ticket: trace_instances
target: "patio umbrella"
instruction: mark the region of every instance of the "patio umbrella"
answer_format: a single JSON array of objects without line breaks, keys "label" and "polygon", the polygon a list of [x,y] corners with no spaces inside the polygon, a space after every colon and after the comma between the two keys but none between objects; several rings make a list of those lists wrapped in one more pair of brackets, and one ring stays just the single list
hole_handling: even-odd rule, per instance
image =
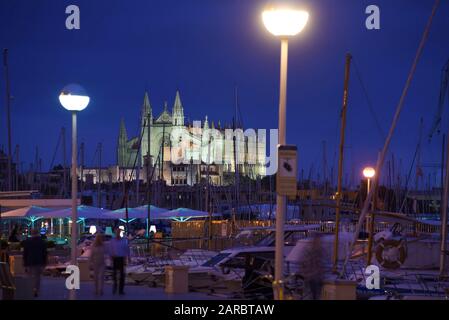
[{"label": "patio umbrella", "polygon": [[[119,209],[111,211],[107,214],[110,218],[115,219],[117,219],[125,221],[126,217],[126,208],[123,208]],[[141,214],[141,212],[135,208],[128,208],[128,218],[130,221],[135,219],[140,218],[137,216]]]},{"label": "patio umbrella", "polygon": [[[151,220],[155,219],[156,221],[161,214],[170,211],[167,209],[161,208],[151,205],[150,206],[150,218]],[[148,210],[148,205],[145,205],[138,207],[135,209],[141,212],[140,214],[143,218],[147,218]]]},{"label": "patio umbrella", "polygon": [[34,227],[34,222],[40,219],[44,218],[45,215],[54,210],[37,206],[27,206],[29,207],[25,207],[13,210],[8,211],[4,213],[2,213],[2,218],[19,219],[25,219],[29,220],[32,224],[32,227]]},{"label": "patio umbrella", "polygon": [[[209,217],[209,213],[205,211],[201,211],[185,208],[180,208],[162,213],[159,217],[161,219],[165,219],[169,220],[169,219],[182,222],[189,220],[193,218],[202,218]],[[216,217],[217,216],[221,216],[221,214],[217,213],[212,213],[212,216]]]},{"label": "patio umbrella", "polygon": [[[146,230],[147,236],[149,233],[148,208],[148,205],[144,205],[136,208],[128,208],[128,218],[130,222],[136,219],[146,219]],[[150,205],[150,220],[159,220],[160,215],[168,211],[169,210]],[[115,210],[110,213],[109,212],[109,216],[114,217],[121,220],[121,221],[126,222],[126,208],[120,208],[122,209]]]},{"label": "patio umbrella", "polygon": [[[128,208],[128,218],[131,219],[146,219],[148,214],[148,205],[144,205],[136,208]],[[153,220],[157,220],[159,216],[163,213],[168,212],[168,210],[151,205],[150,208],[150,219]],[[126,219],[126,211],[125,207],[120,209],[116,210],[110,212],[109,216],[113,216],[117,219]]]},{"label": "patio umbrella", "polygon": [[[112,211],[101,208],[81,205],[77,207],[77,214],[79,218],[84,219],[111,219],[108,214]],[[72,208],[71,207],[60,210],[57,210],[46,213],[42,215],[45,218],[70,218],[71,216]]]},{"label": "patio umbrella", "polygon": [[4,213],[2,213],[2,218],[24,218],[37,217],[54,210],[46,208],[37,206],[27,206],[29,207],[25,207],[13,210],[8,211]]}]

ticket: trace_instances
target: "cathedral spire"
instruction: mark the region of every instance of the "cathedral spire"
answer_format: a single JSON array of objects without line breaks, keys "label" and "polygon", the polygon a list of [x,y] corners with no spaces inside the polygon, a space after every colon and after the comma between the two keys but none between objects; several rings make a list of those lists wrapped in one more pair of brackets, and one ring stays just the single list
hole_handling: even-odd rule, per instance
[{"label": "cathedral spire", "polygon": [[126,154],[127,150],[126,145],[128,140],[125,123],[123,118],[121,118],[120,128],[119,133],[118,141],[117,156],[117,165],[122,167],[126,165]]},{"label": "cathedral spire", "polygon": [[176,111],[181,110],[183,109],[182,102],[181,102],[179,90],[177,90],[176,93],[174,105],[173,110]]},{"label": "cathedral spire", "polygon": [[208,116],[206,115],[204,123],[204,130],[208,130],[209,128]]},{"label": "cathedral spire", "polygon": [[150,125],[152,122],[152,111],[151,104],[150,104],[148,92],[146,90],[144,97],[144,101],[142,107],[141,124],[143,128],[144,123],[146,123],[146,119],[148,118],[148,115],[150,115]]},{"label": "cathedral spire", "polygon": [[127,141],[127,133],[125,124],[124,119],[122,116],[121,121],[119,135],[119,141],[121,142],[123,138],[123,141]]},{"label": "cathedral spire", "polygon": [[176,92],[175,100],[174,102],[172,116],[173,114],[173,125],[178,126],[184,126],[184,113],[182,104],[179,91],[178,89]]}]

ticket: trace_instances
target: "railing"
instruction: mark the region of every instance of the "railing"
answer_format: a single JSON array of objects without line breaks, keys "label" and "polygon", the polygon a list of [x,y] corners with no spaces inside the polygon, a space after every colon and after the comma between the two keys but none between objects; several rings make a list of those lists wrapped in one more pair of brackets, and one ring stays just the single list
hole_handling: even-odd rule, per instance
[{"label": "railing", "polygon": [[[432,225],[424,223],[416,222],[402,222],[403,232],[406,234],[411,234],[415,235],[420,234],[439,234],[441,229],[441,225]],[[295,221],[290,224],[306,225],[319,224],[320,226],[320,231],[326,233],[333,233],[335,230],[335,221]],[[384,222],[376,221],[375,223],[374,232],[377,233],[383,231],[389,230],[396,222]],[[340,222],[340,231],[351,232],[355,232],[357,222]],[[366,223],[364,223],[360,231],[363,232],[367,232]]]}]

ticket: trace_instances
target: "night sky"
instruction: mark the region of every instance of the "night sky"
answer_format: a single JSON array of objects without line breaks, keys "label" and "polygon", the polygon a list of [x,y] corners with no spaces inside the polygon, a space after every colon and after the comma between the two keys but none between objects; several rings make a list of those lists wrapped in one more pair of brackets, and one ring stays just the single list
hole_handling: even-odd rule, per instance
[{"label": "night sky", "polygon": [[[234,85],[238,86],[241,111],[245,127],[260,128],[277,128],[280,43],[262,25],[260,13],[266,1],[246,0],[94,0],[0,0],[0,48],[9,48],[12,107],[13,145],[20,144],[24,169],[28,168],[38,145],[45,170],[49,167],[61,127],[67,127],[67,146],[70,142],[70,115],[58,103],[58,93],[67,83],[81,83],[91,96],[91,103],[79,116],[79,140],[86,143],[86,165],[94,165],[94,151],[100,141],[104,147],[103,160],[105,164],[115,164],[117,138],[121,116],[125,119],[129,137],[138,134],[139,116],[145,89],[149,93],[154,115],[159,115],[166,99],[172,109],[176,88],[180,90],[186,116],[190,121],[203,120],[206,115],[215,122],[230,123],[234,113]],[[433,4],[430,0],[316,0],[299,2],[310,11],[310,20],[304,31],[290,42],[289,63],[287,142],[299,145],[299,166],[307,175],[313,163],[315,172],[322,166],[322,141],[327,141],[327,155],[329,167],[336,166],[345,54],[351,51],[380,126],[380,130],[369,108],[354,67],[351,73],[347,131],[346,172],[354,167],[360,179],[360,168],[367,164],[374,164],[389,126]],[[402,172],[407,173],[418,141],[420,117],[424,117],[422,163],[440,163],[441,136],[437,136],[430,145],[426,138],[436,111],[440,87],[441,69],[449,58],[449,1],[443,0],[435,18],[430,35],[416,73],[391,147],[397,160],[402,159]],[[372,4],[379,5],[381,12],[381,30],[365,29],[365,8]],[[81,12],[81,30],[67,30],[65,8],[71,4],[79,5]],[[6,130],[4,76],[0,81],[0,144],[7,146]],[[447,132],[449,113],[446,109],[442,131]],[[59,154],[55,162],[59,163],[63,160]]]}]

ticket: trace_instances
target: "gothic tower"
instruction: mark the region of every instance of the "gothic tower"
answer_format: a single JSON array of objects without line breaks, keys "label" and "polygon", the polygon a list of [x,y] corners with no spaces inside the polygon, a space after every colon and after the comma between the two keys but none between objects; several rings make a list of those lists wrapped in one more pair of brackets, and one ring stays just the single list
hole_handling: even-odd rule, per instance
[{"label": "gothic tower", "polygon": [[122,117],[121,121],[119,135],[118,139],[117,158],[117,164],[122,167],[126,165],[127,151],[127,144],[128,138],[124,120]]},{"label": "gothic tower", "polygon": [[[153,122],[152,110],[151,105],[149,99],[148,92],[145,92],[143,106],[142,104],[141,123],[141,133],[142,137],[141,154],[141,164],[145,163],[144,162],[144,157],[146,157],[148,150],[148,130],[151,126]],[[150,133],[151,133],[151,129],[150,128]]]},{"label": "gothic tower", "polygon": [[177,90],[176,93],[175,101],[174,103],[172,115],[173,123],[174,126],[184,126],[184,113],[183,108],[180,97],[179,90]]}]

